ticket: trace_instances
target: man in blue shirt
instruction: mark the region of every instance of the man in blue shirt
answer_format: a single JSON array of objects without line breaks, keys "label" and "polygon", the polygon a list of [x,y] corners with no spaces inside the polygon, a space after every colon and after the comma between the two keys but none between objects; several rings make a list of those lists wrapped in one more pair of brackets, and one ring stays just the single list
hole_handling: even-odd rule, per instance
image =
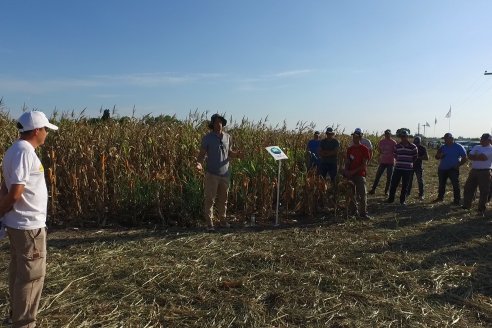
[{"label": "man in blue shirt", "polygon": [[319,147],[320,143],[320,138],[319,140],[320,132],[315,130],[313,139],[309,140],[306,150],[307,168],[309,170],[317,167],[319,163],[318,152]]},{"label": "man in blue shirt", "polygon": [[459,180],[459,167],[467,161],[466,151],[462,145],[454,142],[454,139],[451,133],[446,133],[443,138],[445,143],[438,150],[435,156],[440,162],[438,169],[438,180],[439,178],[438,197],[433,202],[435,203],[443,201],[445,192],[446,183],[448,178],[451,180],[453,186],[454,198],[453,205],[459,205],[461,200]]}]

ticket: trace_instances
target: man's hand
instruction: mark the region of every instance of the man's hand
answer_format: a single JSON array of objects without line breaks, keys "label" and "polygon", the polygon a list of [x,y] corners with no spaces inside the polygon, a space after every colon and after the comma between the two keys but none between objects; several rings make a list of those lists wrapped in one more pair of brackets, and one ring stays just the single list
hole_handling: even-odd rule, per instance
[{"label": "man's hand", "polygon": [[196,168],[199,172],[203,171],[203,168],[201,163],[197,162],[196,164]]}]

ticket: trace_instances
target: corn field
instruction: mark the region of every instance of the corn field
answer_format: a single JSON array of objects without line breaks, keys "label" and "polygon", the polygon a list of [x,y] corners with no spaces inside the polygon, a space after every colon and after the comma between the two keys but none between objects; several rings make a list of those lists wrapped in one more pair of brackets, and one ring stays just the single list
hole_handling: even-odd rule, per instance
[{"label": "corn field", "polygon": [[[201,139],[207,131],[208,113],[191,112],[186,119],[181,121],[169,116],[99,120],[86,118],[83,113],[53,113],[51,119],[60,129],[49,134],[45,145],[37,150],[44,167],[49,194],[48,215],[50,224],[64,226],[104,226],[110,224],[137,226],[149,223],[167,225],[196,226],[201,224],[203,192],[203,175],[194,169]],[[228,214],[240,219],[248,217],[254,213],[259,219],[270,220],[275,214],[277,175],[277,164],[265,150],[266,146],[279,145],[290,158],[282,163],[281,182],[281,215],[301,214],[311,216],[316,214],[321,199],[332,199],[326,205],[335,207],[343,202],[343,181],[336,189],[314,172],[307,172],[305,152],[307,142],[313,135],[313,124],[299,122],[294,130],[287,129],[286,125],[271,127],[266,120],[252,122],[244,118],[238,122],[230,118],[226,131],[232,135],[234,148],[242,151],[244,158],[232,160],[231,186],[229,195]],[[0,150],[2,155],[18,136],[14,120],[5,109],[0,109],[0,125],[3,132],[0,137]],[[338,167],[343,168],[344,152],[351,137],[339,131],[337,136],[341,144]]]}]

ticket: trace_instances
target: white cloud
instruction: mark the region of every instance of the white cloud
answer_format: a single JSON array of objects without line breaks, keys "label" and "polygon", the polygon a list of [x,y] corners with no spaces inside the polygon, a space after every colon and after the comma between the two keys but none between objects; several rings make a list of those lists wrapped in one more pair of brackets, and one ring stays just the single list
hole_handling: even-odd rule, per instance
[{"label": "white cloud", "polygon": [[212,73],[184,74],[176,73],[141,73],[137,74],[115,75],[103,75],[91,76],[83,78],[63,78],[41,79],[27,79],[0,77],[0,89],[4,91],[29,93],[36,94],[41,94],[66,90],[69,89],[92,88],[135,86],[140,87],[153,87],[188,84],[199,81],[216,79],[222,77],[222,74]]},{"label": "white cloud", "polygon": [[302,69],[298,70],[293,70],[275,73],[270,76],[277,78],[281,78],[296,77],[308,74],[313,72],[313,70],[309,69]]},{"label": "white cloud", "polygon": [[[294,79],[315,72],[311,69],[300,69],[298,70],[293,70],[285,71],[257,76],[258,77],[242,78],[238,79],[239,86],[237,90],[246,92],[247,91],[269,90],[274,89],[279,89],[287,87],[287,85],[283,84],[285,79]],[[283,85],[274,84],[279,82]],[[264,84],[268,81],[268,85]]]}]

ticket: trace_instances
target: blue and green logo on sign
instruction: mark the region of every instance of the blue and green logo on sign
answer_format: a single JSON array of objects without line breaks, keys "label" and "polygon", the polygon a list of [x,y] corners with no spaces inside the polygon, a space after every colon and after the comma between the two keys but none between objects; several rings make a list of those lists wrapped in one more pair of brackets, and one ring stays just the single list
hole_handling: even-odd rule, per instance
[{"label": "blue and green logo on sign", "polygon": [[281,154],[282,152],[280,148],[274,147],[269,150],[274,154]]}]

